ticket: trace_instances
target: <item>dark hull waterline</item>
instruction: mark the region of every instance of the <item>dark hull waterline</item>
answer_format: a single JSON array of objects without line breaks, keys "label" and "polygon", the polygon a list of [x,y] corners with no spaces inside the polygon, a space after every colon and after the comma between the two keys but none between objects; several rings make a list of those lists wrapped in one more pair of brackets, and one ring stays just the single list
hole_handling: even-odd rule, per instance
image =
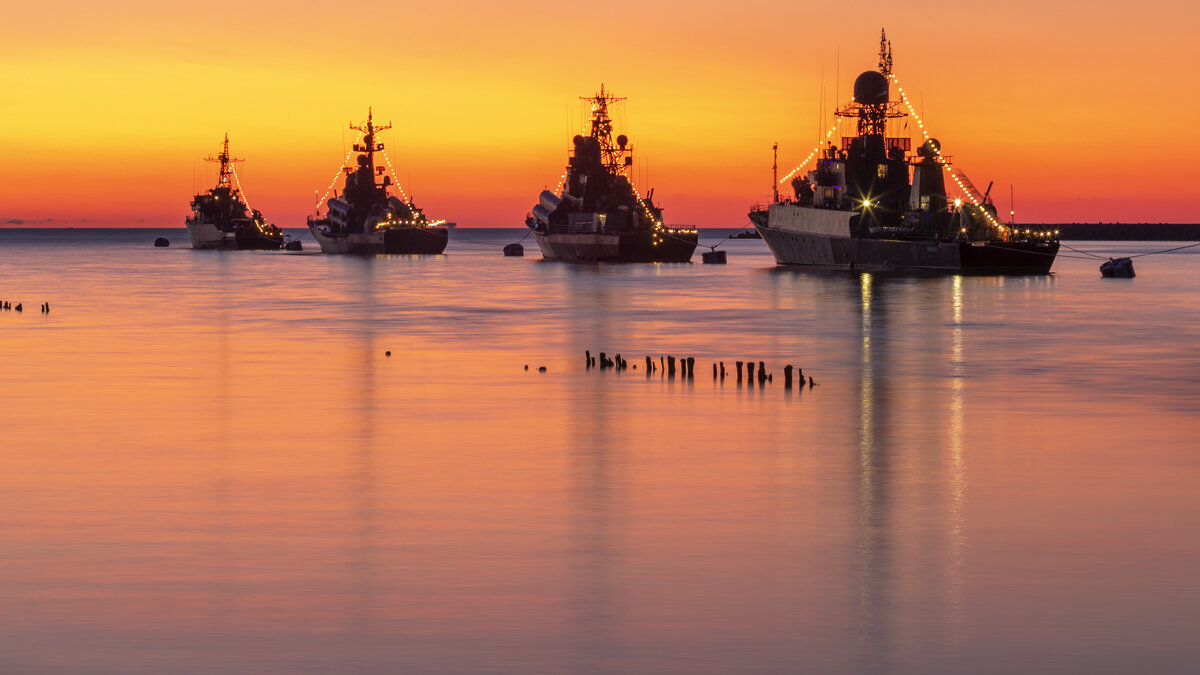
[{"label": "dark hull waterline", "polygon": [[567,262],[689,262],[696,248],[698,236],[695,231],[684,233],[670,233],[656,237],[649,233],[599,234],[546,234],[534,232],[534,236],[545,259]]},{"label": "dark hull waterline", "polygon": [[990,274],[1045,274],[1049,272],[1059,248],[1058,241],[1039,242],[903,240],[841,237],[776,229],[758,224],[758,230],[779,264],[819,267],[845,270]]},{"label": "dark hull waterline", "polygon": [[332,233],[320,225],[310,225],[310,230],[324,253],[353,254],[369,255],[378,254],[403,254],[430,255],[443,253],[448,243],[448,231],[445,227],[409,228],[395,228],[363,234],[344,234]]}]

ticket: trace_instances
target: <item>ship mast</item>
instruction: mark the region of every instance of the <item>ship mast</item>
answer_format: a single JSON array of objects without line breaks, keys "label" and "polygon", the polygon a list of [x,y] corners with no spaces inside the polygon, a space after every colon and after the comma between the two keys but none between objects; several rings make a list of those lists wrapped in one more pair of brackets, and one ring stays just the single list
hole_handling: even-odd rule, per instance
[{"label": "ship mast", "polygon": [[221,188],[234,189],[230,177],[233,171],[232,165],[237,162],[243,162],[244,159],[231,157],[229,151],[229,142],[228,133],[226,133],[224,137],[223,151],[216,157],[206,157],[203,161],[216,162],[220,162],[218,183],[216,187]]},{"label": "ship mast", "polygon": [[[867,136],[886,137],[887,119],[906,116],[898,108],[899,103],[889,101],[889,89],[893,64],[891,44],[886,37],[886,30],[881,30],[878,72],[881,77],[873,77],[874,71],[864,72],[855,82],[855,100],[845,108],[834,112],[838,117],[857,118],[857,134],[861,137]],[[860,92],[860,86],[865,88]]]},{"label": "ship mast", "polygon": [[622,172],[624,167],[632,164],[632,147],[626,147],[626,139],[624,135],[619,136],[615,146],[612,137],[612,121],[608,111],[608,104],[626,100],[624,97],[615,97],[606,93],[602,83],[600,92],[592,97],[579,97],[591,104],[591,126],[590,137],[596,141],[601,151],[603,164],[609,172],[615,175]]},{"label": "ship mast", "polygon": [[881,28],[879,71],[886,77],[890,79],[893,65],[891,45],[890,41],[886,37],[886,30]]},{"label": "ship mast", "polygon": [[[349,129],[363,133],[362,142],[353,144],[353,152],[365,153],[370,173],[372,176],[383,173],[383,167],[375,167],[373,156],[375,152],[384,151],[384,144],[375,140],[376,133],[392,128],[392,124],[378,125],[373,124],[373,112],[369,106],[367,123],[358,126],[350,122]],[[384,187],[389,183],[385,181],[382,185],[378,185],[375,187]]]},{"label": "ship mast", "polygon": [[772,168],[773,172],[773,179],[772,183],[773,191],[773,203],[779,203],[778,179],[777,154],[778,143],[773,143],[773,164]]}]

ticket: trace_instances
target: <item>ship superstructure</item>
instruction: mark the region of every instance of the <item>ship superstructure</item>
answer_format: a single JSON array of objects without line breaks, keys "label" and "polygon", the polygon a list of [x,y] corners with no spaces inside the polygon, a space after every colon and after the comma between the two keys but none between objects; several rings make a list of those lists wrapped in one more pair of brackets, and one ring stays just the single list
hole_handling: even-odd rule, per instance
[{"label": "ship superstructure", "polygon": [[[893,82],[891,44],[882,32],[878,70],[864,72],[855,80],[853,102],[834,112],[840,121],[849,120],[855,124],[855,135],[842,137],[839,145],[827,140],[801,166],[776,184],[773,203],[752,209],[749,217],[780,263],[854,269],[965,272],[1004,274],[1041,274],[1049,271],[1059,248],[1057,232],[1022,230],[999,220],[988,190],[981,194],[942,151],[941,142],[924,134],[924,126],[897,84],[900,100],[890,97]],[[925,137],[913,152],[909,136],[889,135],[889,126],[900,132],[902,118],[912,118]],[[793,196],[781,199],[776,186],[790,180]],[[963,196],[952,199],[947,192],[947,176]],[[825,135],[828,140],[838,128],[837,124]]]},{"label": "ship superstructure", "polygon": [[[391,128],[391,124],[381,125],[373,123],[373,114],[369,108],[366,124],[349,126],[361,135],[352,146],[351,154],[358,153],[354,165],[344,165],[338,175],[345,175],[342,193],[337,193],[325,203],[326,213],[308,218],[308,227],[324,253],[381,254],[441,254],[447,245],[448,231],[443,220],[429,220],[425,215],[401,189],[402,198],[392,195],[389,189],[395,185],[384,145],[378,138],[378,133]],[[375,163],[377,153],[383,156],[386,166]]]},{"label": "ship superstructure", "polygon": [[219,163],[218,179],[216,186],[205,193],[195,195],[191,203],[192,213],[185,221],[193,249],[279,249],[283,244],[283,235],[279,228],[266,222],[258,210],[250,209],[246,202],[234,165],[245,160],[231,157],[229,150],[229,137],[226,133],[221,153],[216,157],[206,157],[205,161]]},{"label": "ship superstructure", "polygon": [[669,227],[663,224],[662,209],[653,202],[653,189],[639,197],[629,176],[633,165],[633,149],[624,133],[613,137],[613,121],[609,113],[609,105],[626,99],[611,96],[602,86],[598,94],[580,99],[590,104],[590,119],[587,133],[574,136],[572,151],[558,193],[548,190],[542,192],[526,221],[546,259],[574,262],[685,262],[690,260],[697,243],[697,229],[688,227]]}]

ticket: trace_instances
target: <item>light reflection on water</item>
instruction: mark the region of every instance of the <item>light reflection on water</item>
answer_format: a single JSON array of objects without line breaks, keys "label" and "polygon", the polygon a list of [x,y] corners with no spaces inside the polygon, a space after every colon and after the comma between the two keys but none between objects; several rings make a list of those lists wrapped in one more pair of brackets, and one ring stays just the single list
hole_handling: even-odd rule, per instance
[{"label": "light reflection on water", "polygon": [[[732,242],[730,265],[564,265],[498,255],[512,234],[456,232],[447,256],[373,258],[151,249],[154,233],[78,234],[47,251],[43,235],[0,231],[0,296],[25,299],[26,313],[0,313],[0,399],[6,426],[0,485],[0,672],[960,672],[1177,670],[1200,657],[1190,634],[1200,607],[1195,583],[1200,512],[1195,505],[1200,267],[1194,254],[1141,258],[1137,280],[1100,281],[1091,262],[1061,259],[1052,278],[923,278],[814,273],[774,267],[759,241]],[[813,389],[735,382],[734,360],[799,365],[820,384]],[[644,355],[696,356],[695,381],[646,377]],[[622,373],[584,371],[582,350],[621,352],[639,369]],[[723,383],[711,379],[715,359],[732,371]],[[53,303],[49,317],[28,310],[44,299]]]}]

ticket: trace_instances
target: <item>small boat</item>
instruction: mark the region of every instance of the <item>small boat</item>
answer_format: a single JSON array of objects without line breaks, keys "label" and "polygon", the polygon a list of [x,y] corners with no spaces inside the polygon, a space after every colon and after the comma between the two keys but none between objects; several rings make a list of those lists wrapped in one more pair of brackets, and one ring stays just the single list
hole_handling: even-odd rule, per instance
[{"label": "small boat", "polygon": [[1129,257],[1115,258],[1111,258],[1100,265],[1100,270],[1102,277],[1123,278],[1133,278],[1136,276],[1132,261]]},{"label": "small boat", "polygon": [[[350,125],[351,130],[360,131],[361,137],[352,147],[357,154],[356,166],[344,166],[342,170],[345,175],[344,190],[326,202],[327,213],[308,218],[308,227],[324,253],[353,254],[442,254],[448,242],[448,230],[443,220],[430,221],[408,196],[402,199],[388,193],[394,178],[375,162],[376,153],[382,154],[389,170],[390,165],[382,143],[376,138],[379,132],[389,129],[391,125],[375,125],[370,108],[365,125]],[[376,182],[376,176],[382,176],[381,182]]]},{"label": "small boat", "polygon": [[192,215],[186,219],[185,223],[193,249],[231,249],[276,250],[283,246],[283,234],[275,225],[267,224],[259,211],[248,208],[234,165],[245,160],[232,158],[229,152],[229,137],[226,133],[222,151],[217,157],[209,157],[204,160],[219,163],[218,181],[215,187],[202,194],[195,195],[191,203]]},{"label": "small boat", "polygon": [[728,239],[762,239],[761,234],[755,229],[750,230],[743,230],[729,235]]}]

